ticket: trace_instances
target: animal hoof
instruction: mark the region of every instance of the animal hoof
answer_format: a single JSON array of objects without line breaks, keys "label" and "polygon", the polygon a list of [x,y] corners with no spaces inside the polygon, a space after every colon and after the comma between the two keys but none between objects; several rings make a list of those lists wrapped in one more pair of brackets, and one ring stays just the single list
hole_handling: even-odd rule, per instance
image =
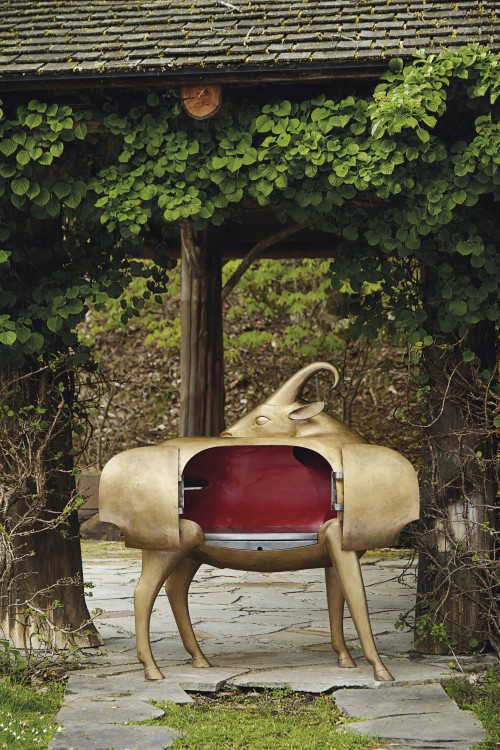
[{"label": "animal hoof", "polygon": [[374,675],[375,680],[378,681],[394,681],[394,678],[390,672],[384,667],[379,669],[375,670]]},{"label": "animal hoof", "polygon": [[210,662],[204,657],[199,657],[197,658],[193,658],[191,661],[193,667],[196,668],[211,668],[212,666]]},{"label": "animal hoof", "polygon": [[357,665],[350,655],[340,658],[338,658],[338,667],[341,668],[357,668]]},{"label": "animal hoof", "polygon": [[148,669],[144,669],[144,675],[147,680],[154,681],[163,680],[164,677],[161,671],[156,667]]}]

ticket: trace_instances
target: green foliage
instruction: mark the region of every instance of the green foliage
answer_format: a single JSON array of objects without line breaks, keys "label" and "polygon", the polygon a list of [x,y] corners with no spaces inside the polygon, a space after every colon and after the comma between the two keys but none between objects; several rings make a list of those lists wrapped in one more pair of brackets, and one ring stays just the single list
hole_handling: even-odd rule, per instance
[{"label": "green foliage", "polygon": [[[16,369],[58,352],[72,352],[73,366],[88,359],[88,353],[78,345],[75,328],[86,312],[89,303],[95,304],[119,295],[134,273],[144,273],[139,262],[133,267],[124,263],[125,246],[107,232],[98,236],[95,229],[99,217],[89,190],[89,181],[94,170],[93,161],[98,154],[89,153],[87,119],[91,116],[83,111],[75,112],[70,106],[33,100],[4,110],[0,119],[0,368]],[[146,294],[153,293],[158,284],[164,289],[164,281],[158,273]]]},{"label": "green foliage", "polygon": [[[335,235],[334,288],[347,292],[345,315],[356,318],[355,332],[375,336],[387,319],[413,343],[430,343],[436,335],[464,334],[465,330],[481,320],[498,320],[497,236],[495,214],[499,180],[500,128],[498,122],[499,56],[479,47],[415,58],[409,65],[394,59],[372,95],[329,98],[323,95],[304,101],[243,102],[210,121],[194,121],[183,115],[176,92],[162,92],[128,102],[96,101],[93,113],[38,99],[4,110],[0,123],[0,364],[17,367],[37,353],[78,348],[74,330],[90,303],[117,297],[133,275],[145,273],[138,265],[123,272],[123,258],[141,253],[144,242],[159,241],[182,219],[191,219],[198,228],[237,217],[249,201],[275,210],[280,219],[305,223]],[[422,268],[431,270],[435,283],[428,305],[433,309],[432,324],[421,302],[421,287],[427,277]],[[158,290],[159,277],[143,289],[148,296]],[[380,293],[365,295],[366,285],[377,285]],[[97,131],[88,128],[88,120],[98,123]]]},{"label": "green foliage", "polygon": [[[345,327],[346,321],[339,321],[333,310],[333,303],[328,273],[329,261],[305,259],[301,261],[283,261],[263,260],[254,266],[251,273],[245,274],[230,299],[231,304],[225,316],[228,322],[225,340],[225,354],[230,361],[238,361],[243,354],[247,358],[258,350],[270,348],[276,355],[285,349],[296,361],[328,358],[333,352],[344,349],[344,343],[340,333]],[[238,261],[231,261],[224,267],[224,279],[229,278],[238,265]],[[235,321],[242,332],[231,334]],[[278,321],[282,322],[279,335],[274,328]],[[268,326],[271,319],[273,327]]]},{"label": "green foliage", "polygon": [[426,638],[431,637],[435,642],[445,643],[453,647],[454,644],[450,642],[450,639],[446,627],[443,623],[436,622],[432,614],[427,613],[416,618],[415,625],[415,639],[417,644]]},{"label": "green foliage", "polygon": [[14,750],[31,750],[47,748],[50,741],[57,727],[54,723],[54,718],[62,701],[63,693],[63,686],[59,683],[50,683],[42,689],[37,689],[12,683],[8,680],[0,678],[0,736],[2,743],[2,747]]},{"label": "green foliage", "polygon": [[373,746],[372,741],[345,730],[342,719],[328,696],[311,696],[276,690],[259,693],[226,695],[213,698],[199,697],[195,705],[177,706],[171,703],[160,704],[166,715],[153,723],[165,724],[183,733],[182,737],[174,743],[175,750],[218,750],[222,747],[230,747],[234,750],[260,750],[271,746],[277,750],[343,750]]},{"label": "green foliage", "polygon": [[[237,214],[245,200],[276,208],[277,216],[331,232],[337,237],[336,259],[332,267],[335,289],[350,288],[345,310],[357,319],[356,332],[376,336],[386,318],[394,319],[393,328],[405,332],[411,344],[431,342],[436,334],[463,336],[466,328],[484,319],[498,320],[497,239],[494,202],[498,199],[500,136],[496,105],[500,83],[498,57],[479,47],[417,58],[411,65],[395,59],[372,96],[334,100],[321,95],[309,101],[278,101],[261,105],[243,103],[229,113],[210,122],[187,121],[180,113],[174,96],[168,93],[155,97],[154,106],[135,107],[120,117],[115,111],[103,119],[111,135],[122,137],[122,148],[116,163],[102,170],[93,183],[103,224],[113,232],[119,224],[127,235],[139,234],[150,220],[172,222],[189,218],[200,228],[208,221],[218,225]],[[421,301],[422,269],[427,267],[436,275],[435,291],[429,301],[435,312],[431,326]],[[366,283],[379,285],[381,294],[365,296]]]},{"label": "green foliage", "polygon": [[[268,348],[277,353],[285,350],[302,360],[320,359],[330,356],[333,351],[345,349],[342,335],[348,321],[338,319],[334,313],[328,272],[329,261],[305,259],[301,261],[262,260],[243,276],[230,298],[226,314],[225,357],[231,362]],[[144,332],[145,342],[178,351],[180,347],[180,314],[171,317],[159,301],[150,300],[139,312],[135,300],[143,297],[146,280],[136,277],[118,299],[109,301],[91,315],[91,323],[86,329],[83,339],[88,344],[99,331],[116,330],[124,325],[124,311],[131,310],[134,316],[131,322]],[[180,292],[180,266],[169,274],[169,294],[175,298]],[[231,261],[225,264],[223,271],[223,283],[234,273],[240,261]],[[277,322],[281,322],[279,336],[274,329]],[[272,318],[273,329],[268,328]],[[234,334],[235,329],[243,331]]]},{"label": "green foliage", "polygon": [[474,675],[472,680],[462,677],[446,681],[442,684],[446,691],[457,703],[462,710],[472,711],[481,722],[489,735],[488,739],[475,746],[475,750],[494,750],[500,745],[500,713],[498,709],[500,702],[500,667],[496,665],[488,668],[484,674]]},{"label": "green foliage", "polygon": [[0,675],[12,677],[15,679],[25,675],[27,664],[26,660],[19,650],[11,647],[8,640],[0,640]]},{"label": "green foliage", "polygon": [[[153,276],[162,271],[153,262],[145,261],[143,275],[135,275],[119,297],[109,299],[90,312],[88,318],[88,324],[80,335],[82,342],[89,345],[99,333],[104,331],[117,330],[129,323],[140,328],[144,334],[146,344],[154,343],[159,347],[166,347],[175,351],[180,350],[180,315],[171,316],[166,307],[167,295],[163,294],[148,295],[150,280],[149,275]],[[180,267],[178,266],[169,273],[168,298],[177,297],[180,293]]]}]

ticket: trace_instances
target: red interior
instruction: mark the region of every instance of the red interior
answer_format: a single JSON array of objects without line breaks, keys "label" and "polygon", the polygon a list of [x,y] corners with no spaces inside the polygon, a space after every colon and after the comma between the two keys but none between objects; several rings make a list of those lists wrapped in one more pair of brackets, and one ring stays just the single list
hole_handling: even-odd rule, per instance
[{"label": "red interior", "polygon": [[197,522],[205,533],[251,533],[316,532],[325,521],[335,517],[335,511],[331,509],[331,467],[321,455],[309,449],[287,446],[227,446],[207,449],[199,453],[188,462],[183,473],[185,487],[202,486],[201,490],[185,490],[185,503],[183,517]]}]

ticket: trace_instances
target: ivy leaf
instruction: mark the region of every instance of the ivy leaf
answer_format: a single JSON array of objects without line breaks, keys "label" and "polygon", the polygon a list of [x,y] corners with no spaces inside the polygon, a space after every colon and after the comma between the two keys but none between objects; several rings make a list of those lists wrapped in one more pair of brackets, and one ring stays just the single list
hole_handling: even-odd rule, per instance
[{"label": "ivy leaf", "polygon": [[84,140],[86,138],[87,132],[87,125],[84,123],[78,123],[75,128],[74,131],[75,137],[80,140]]},{"label": "ivy leaf", "polygon": [[54,333],[56,333],[62,329],[63,320],[60,316],[56,315],[48,318],[47,323],[47,328]]},{"label": "ivy leaf", "polygon": [[11,202],[14,207],[19,209],[23,209],[25,205],[26,201],[26,197],[24,195],[22,196],[16,195],[15,193],[11,193]]},{"label": "ivy leaf", "polygon": [[471,255],[480,255],[484,248],[483,242],[479,241],[470,240],[465,242],[463,241],[459,241],[456,246],[457,252],[464,256]]},{"label": "ivy leaf", "polygon": [[33,332],[29,340],[30,349],[34,352],[38,352],[42,351],[44,346],[45,340],[42,334],[37,332]]},{"label": "ivy leaf", "polygon": [[19,165],[24,166],[28,164],[30,160],[31,159],[30,154],[27,150],[23,149],[20,149],[16,155],[16,161],[17,161]]},{"label": "ivy leaf", "polygon": [[61,156],[64,150],[64,144],[61,142],[55,142],[57,143],[53,143],[50,147],[50,152],[53,156],[57,158]]},{"label": "ivy leaf", "polygon": [[291,114],[292,106],[290,101],[284,100],[278,105],[273,108],[273,112],[277,115],[281,117],[287,117]]},{"label": "ivy leaf", "polygon": [[423,143],[427,143],[430,139],[430,135],[428,131],[422,128],[418,127],[416,129],[416,133],[418,137]]},{"label": "ivy leaf", "polygon": [[379,243],[380,239],[380,234],[377,232],[373,230],[369,230],[365,233],[365,237],[367,241],[370,246],[375,246]]},{"label": "ivy leaf", "polygon": [[43,119],[41,115],[37,113],[31,113],[26,117],[25,122],[28,128],[33,129],[37,127],[41,124]]},{"label": "ivy leaf", "polygon": [[343,234],[344,238],[350,241],[354,241],[358,239],[359,234],[358,232],[358,228],[355,226],[346,226],[348,227],[344,227],[342,234]]},{"label": "ivy leaf", "polygon": [[1,343],[7,346],[12,346],[16,342],[17,338],[15,331],[4,331],[0,333],[0,343]]},{"label": "ivy leaf", "polygon": [[139,193],[139,197],[143,200],[150,200],[157,195],[157,187],[151,184],[144,187]]},{"label": "ivy leaf", "polygon": [[20,177],[12,180],[11,186],[13,193],[18,196],[22,196],[26,194],[29,189],[30,184],[28,179],[25,177]]},{"label": "ivy leaf", "polygon": [[81,202],[81,197],[80,197],[72,192],[71,193],[71,194],[66,197],[63,201],[64,205],[71,209],[76,209],[79,205]]},{"label": "ivy leaf", "polygon": [[60,210],[60,204],[58,200],[51,198],[44,207],[47,215],[54,218],[59,214]]},{"label": "ivy leaf", "polygon": [[46,166],[50,165],[53,161],[53,157],[51,153],[45,152],[40,156],[38,160],[39,164]]},{"label": "ivy leaf", "polygon": [[227,157],[214,156],[212,160],[212,164],[213,168],[217,170],[222,169],[227,166]]},{"label": "ivy leaf", "polygon": [[71,185],[67,182],[63,182],[59,181],[54,184],[53,190],[58,199],[62,199],[71,193]]},{"label": "ivy leaf", "polygon": [[0,166],[0,176],[6,178],[8,178],[14,176],[17,172],[17,171],[16,167],[5,162],[4,164]]},{"label": "ivy leaf", "polygon": [[31,332],[29,328],[28,328],[24,326],[22,327],[18,327],[16,333],[18,341],[22,344],[24,344],[29,340],[31,336]]},{"label": "ivy leaf", "polygon": [[0,151],[6,156],[10,156],[15,152],[17,148],[17,144],[13,140],[9,139],[0,140]]},{"label": "ivy leaf", "polygon": [[449,303],[449,310],[455,315],[460,317],[464,316],[467,312],[468,307],[464,300],[455,300]]}]

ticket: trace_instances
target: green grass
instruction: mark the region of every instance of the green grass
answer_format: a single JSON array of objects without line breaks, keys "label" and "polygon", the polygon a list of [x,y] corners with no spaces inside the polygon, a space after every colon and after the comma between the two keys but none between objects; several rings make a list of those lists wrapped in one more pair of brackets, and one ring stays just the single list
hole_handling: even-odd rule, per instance
[{"label": "green grass", "polygon": [[215,695],[197,695],[195,704],[179,706],[168,703],[159,704],[165,712],[165,717],[146,723],[164,724],[181,732],[185,735],[174,743],[171,750],[350,750],[356,748],[374,748],[373,741],[343,730],[344,721],[328,696],[312,696],[283,690],[254,693],[228,692]]},{"label": "green grass", "polygon": [[484,729],[489,733],[489,738],[475,746],[475,750],[497,750],[500,746],[500,664],[488,669],[484,674],[480,675],[475,683],[471,684],[466,677],[448,680],[442,685],[450,697],[454,699],[460,708],[472,711],[483,724]]},{"label": "green grass", "polygon": [[57,727],[54,721],[55,716],[61,703],[63,694],[63,686],[58,683],[48,683],[40,688],[34,688],[12,683],[6,678],[0,678],[0,749],[35,750],[46,748]]}]

